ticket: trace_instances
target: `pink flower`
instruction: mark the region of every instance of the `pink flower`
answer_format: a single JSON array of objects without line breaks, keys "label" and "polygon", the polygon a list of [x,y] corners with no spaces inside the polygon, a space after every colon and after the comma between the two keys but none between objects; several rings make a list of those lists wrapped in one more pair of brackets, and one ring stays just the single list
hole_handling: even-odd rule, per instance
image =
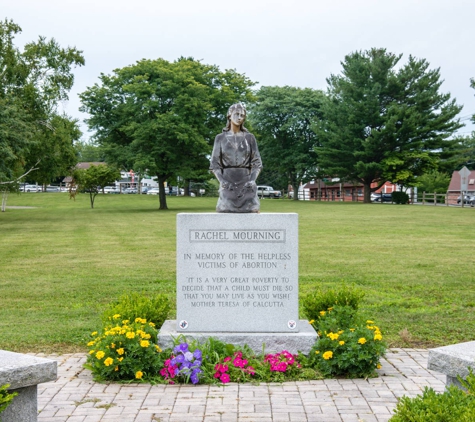
[{"label": "pink flower", "polygon": [[236,367],[241,367],[241,368],[243,367],[243,363],[242,363],[243,361],[239,358],[235,358],[233,362],[233,365]]},{"label": "pink flower", "polygon": [[224,383],[228,383],[230,380],[230,378],[228,374],[227,373],[223,373],[220,377],[221,382]]},{"label": "pink flower", "polygon": [[251,366],[250,365],[247,369],[247,372],[252,375],[256,374],[255,373],[255,369]]},{"label": "pink flower", "polygon": [[214,377],[215,378],[220,378],[221,375],[220,372],[215,372]]},{"label": "pink flower", "polygon": [[224,362],[227,362],[232,360],[233,359],[229,356],[225,358],[224,357]]}]

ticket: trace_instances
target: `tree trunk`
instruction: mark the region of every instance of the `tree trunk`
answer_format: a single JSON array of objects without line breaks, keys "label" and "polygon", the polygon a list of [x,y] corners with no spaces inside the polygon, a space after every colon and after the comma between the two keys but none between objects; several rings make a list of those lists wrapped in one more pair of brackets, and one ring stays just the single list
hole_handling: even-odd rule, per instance
[{"label": "tree trunk", "polygon": [[6,208],[7,201],[8,195],[8,190],[4,190],[3,192],[2,190],[2,199],[1,212],[5,212]]},{"label": "tree trunk", "polygon": [[91,208],[92,210],[94,207],[95,194],[93,192],[89,192],[90,196],[90,200]]},{"label": "tree trunk", "polygon": [[[363,182],[364,190],[364,203],[371,203],[371,182],[367,182],[365,181]],[[382,196],[381,198],[381,202],[383,202],[382,200]]]},{"label": "tree trunk", "polygon": [[293,182],[295,183],[292,183],[293,192],[294,192],[293,196],[293,200],[299,200],[299,183],[297,182]]},{"label": "tree trunk", "polygon": [[166,210],[168,209],[166,201],[165,182],[167,178],[158,177],[159,193],[159,201],[160,205],[159,206],[159,210]]},{"label": "tree trunk", "polygon": [[188,179],[184,179],[184,196],[190,196],[190,187],[189,189],[190,184],[190,180]]}]

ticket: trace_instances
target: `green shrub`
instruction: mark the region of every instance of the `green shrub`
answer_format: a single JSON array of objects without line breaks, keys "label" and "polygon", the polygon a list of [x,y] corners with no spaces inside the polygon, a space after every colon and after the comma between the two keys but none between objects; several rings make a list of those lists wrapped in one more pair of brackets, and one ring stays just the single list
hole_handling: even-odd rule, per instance
[{"label": "green shrub", "polygon": [[[341,311],[346,314],[351,314],[355,315],[360,302],[366,294],[362,290],[353,286],[344,285],[343,287],[338,290],[330,289],[326,290],[318,289],[313,292],[306,295],[302,302],[305,315],[310,321],[314,321],[318,327],[318,321],[327,313],[330,308],[334,308],[336,306],[348,307],[353,310],[347,309]],[[345,318],[350,317],[350,315],[345,315]]]},{"label": "green shrub", "polygon": [[398,191],[394,191],[396,192],[392,192],[392,199],[395,204],[408,204],[409,202],[409,196],[406,192]]},{"label": "green shrub", "polygon": [[381,332],[374,322],[369,320],[362,324],[340,328],[335,323],[337,319],[325,316],[321,320],[318,333],[319,337],[309,357],[312,361],[315,368],[319,370],[325,377],[344,376],[352,378],[361,377],[369,377],[375,375],[375,370],[380,367],[380,359],[384,354],[386,349],[386,345],[382,340],[382,336]]},{"label": "green shrub", "polygon": [[103,333],[94,332],[90,335],[94,338],[88,344],[90,349],[85,367],[91,370],[95,379],[99,381],[116,381],[149,380],[157,376],[159,370],[163,364],[161,349],[156,345],[157,339],[157,330],[154,323],[138,317],[132,321],[126,319],[122,320],[121,314],[112,316],[112,323],[104,328]]},{"label": "green shrub", "polygon": [[130,293],[122,296],[116,301],[109,304],[102,316],[103,324],[110,324],[113,316],[119,314],[122,319],[133,321],[137,318],[144,318],[150,322],[153,322],[157,328],[161,327],[167,318],[170,309],[170,305],[167,296],[160,294],[158,294],[152,297],[148,297],[144,294],[134,293]]},{"label": "green shrub", "polygon": [[470,373],[466,381],[459,379],[463,386],[467,388],[467,392],[455,386],[448,386],[445,392],[441,394],[437,394],[432,388],[425,387],[422,394],[414,398],[409,398],[405,396],[400,399],[395,410],[395,414],[390,420],[390,422],[471,422],[475,421],[475,376],[470,369]]},{"label": "green shrub", "polygon": [[14,397],[18,395],[18,393],[16,392],[10,393],[9,394],[8,389],[11,385],[7,384],[3,386],[0,386],[0,414],[6,409],[14,398]]}]

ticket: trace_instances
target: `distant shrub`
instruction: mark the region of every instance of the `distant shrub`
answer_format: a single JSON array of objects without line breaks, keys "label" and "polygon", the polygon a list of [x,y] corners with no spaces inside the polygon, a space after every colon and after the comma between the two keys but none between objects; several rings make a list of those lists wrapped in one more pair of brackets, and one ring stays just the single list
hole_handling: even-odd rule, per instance
[{"label": "distant shrub", "polygon": [[105,324],[109,324],[111,321],[114,315],[120,315],[121,319],[133,321],[137,318],[144,318],[150,322],[154,323],[158,330],[163,324],[169,315],[170,305],[167,296],[160,294],[150,297],[137,293],[130,293],[122,296],[116,301],[109,304],[107,309],[103,312],[102,319]]},{"label": "distant shrub", "polygon": [[318,322],[330,308],[335,308],[335,304],[339,307],[348,307],[351,309],[340,309],[341,317],[351,319],[356,313],[360,302],[366,294],[362,290],[353,286],[349,286],[345,285],[338,290],[330,289],[326,290],[322,289],[318,289],[313,292],[306,295],[302,302],[304,312],[307,318],[314,321],[318,327]]},{"label": "distant shrub", "polygon": [[422,394],[414,398],[410,398],[405,396],[399,399],[394,415],[389,422],[471,422],[475,421],[475,376],[470,369],[470,373],[466,380],[458,379],[467,390],[467,392],[455,386],[448,386],[445,392],[441,394],[436,393],[432,388],[425,387]]},{"label": "distant shrub", "polygon": [[408,204],[409,202],[409,195],[405,192],[400,191],[396,191],[392,193],[392,199],[395,204]]}]

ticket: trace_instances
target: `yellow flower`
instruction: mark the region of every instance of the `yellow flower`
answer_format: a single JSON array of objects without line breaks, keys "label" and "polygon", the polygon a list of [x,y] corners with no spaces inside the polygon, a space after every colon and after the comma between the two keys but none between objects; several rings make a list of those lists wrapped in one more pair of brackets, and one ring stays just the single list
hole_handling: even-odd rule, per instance
[{"label": "yellow flower", "polygon": [[339,334],[337,333],[330,333],[326,335],[328,336],[326,337],[328,337],[332,340],[337,340],[339,338]]},{"label": "yellow flower", "polygon": [[161,351],[162,353],[162,349],[157,345],[155,345],[156,351],[160,353]]},{"label": "yellow flower", "polygon": [[122,357],[117,359],[119,360],[117,361],[121,362],[123,362],[121,361],[125,358]]},{"label": "yellow flower", "polygon": [[148,347],[150,343],[149,342],[148,340],[143,340],[140,342],[140,346],[146,348],[144,347]]},{"label": "yellow flower", "polygon": [[121,317],[121,315],[119,314],[115,314],[113,317],[113,319],[117,319]]},{"label": "yellow flower", "polygon": [[91,350],[90,349],[89,354],[91,354],[91,355],[95,353],[95,350]]},{"label": "yellow flower", "polygon": [[97,331],[95,331],[91,333],[92,336],[96,336],[98,334]]},{"label": "yellow flower", "polygon": [[320,315],[323,316],[326,314],[326,311],[320,311]]},{"label": "yellow flower", "polygon": [[117,365],[114,370],[117,371],[119,370],[119,368]]},{"label": "yellow flower", "polygon": [[339,341],[339,342],[340,345],[344,345],[346,343],[343,341]]},{"label": "yellow flower", "polygon": [[324,353],[323,353],[322,357],[324,358],[322,359],[328,360],[332,358],[333,357],[333,353],[332,351],[328,351]]},{"label": "yellow flower", "polygon": [[119,355],[123,355],[124,353],[124,349],[123,348],[119,348],[118,350],[117,348],[117,352]]},{"label": "yellow flower", "polygon": [[341,330],[337,332],[339,333],[337,334],[342,334],[344,331],[345,330]]},{"label": "yellow flower", "polygon": [[381,369],[382,367],[382,365],[378,363],[377,365],[377,369]]},{"label": "yellow flower", "polygon": [[319,354],[321,352],[317,350],[316,352],[315,350],[315,354]]},{"label": "yellow flower", "polygon": [[135,376],[137,379],[141,379],[143,376],[143,372],[141,371],[137,371],[135,375]]},{"label": "yellow flower", "polygon": [[313,324],[315,321],[316,320],[311,320],[310,319],[309,324]]},{"label": "yellow flower", "polygon": [[367,325],[367,328],[371,330],[374,330],[375,328],[376,327],[372,326]]},{"label": "yellow flower", "polygon": [[329,307],[328,310],[329,312],[333,310],[333,307]]},{"label": "yellow flower", "polygon": [[363,337],[359,339],[358,342],[358,343],[363,345],[364,344],[365,344],[367,340]]},{"label": "yellow flower", "polygon": [[89,341],[91,342],[87,343],[87,346],[91,346],[95,344],[95,341]]},{"label": "yellow flower", "polygon": [[374,324],[374,321],[368,320],[365,322],[368,324]]},{"label": "yellow flower", "polygon": [[111,348],[114,349],[115,347],[115,343],[111,343]]},{"label": "yellow flower", "polygon": [[102,351],[98,351],[96,354],[96,358],[98,359],[102,359],[104,357],[105,353]]},{"label": "yellow flower", "polygon": [[125,325],[129,323],[131,321],[127,319],[126,320],[122,320],[122,324]]},{"label": "yellow flower", "polygon": [[380,334],[375,334],[374,339],[375,340],[382,340],[382,335]]},{"label": "yellow flower", "polygon": [[356,330],[353,328],[348,329],[352,332],[353,332]]},{"label": "yellow flower", "polygon": [[133,332],[127,332],[126,337],[130,339],[133,339],[135,337],[135,333]]},{"label": "yellow flower", "polygon": [[154,322],[149,322],[149,326],[154,327],[155,327],[156,324],[152,323]]},{"label": "yellow flower", "polygon": [[138,318],[135,319],[136,324],[138,322],[139,322],[143,324],[145,324],[147,322],[146,319],[143,319],[138,317]]},{"label": "yellow flower", "polygon": [[113,359],[109,357],[104,360],[104,364],[105,366],[109,366],[113,364]]}]

